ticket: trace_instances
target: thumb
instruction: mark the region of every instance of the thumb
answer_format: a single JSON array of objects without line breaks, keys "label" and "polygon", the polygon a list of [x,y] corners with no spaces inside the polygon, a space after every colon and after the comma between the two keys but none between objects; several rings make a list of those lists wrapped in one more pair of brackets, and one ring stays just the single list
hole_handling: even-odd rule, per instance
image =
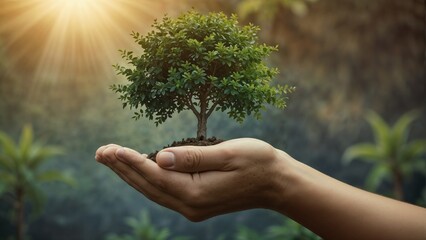
[{"label": "thumb", "polygon": [[158,153],[156,159],[157,163],[160,167],[172,170],[183,172],[192,172],[215,171],[227,171],[231,170],[229,165],[231,157],[231,153],[221,146],[221,144],[210,146],[187,146],[168,148],[163,150]]}]

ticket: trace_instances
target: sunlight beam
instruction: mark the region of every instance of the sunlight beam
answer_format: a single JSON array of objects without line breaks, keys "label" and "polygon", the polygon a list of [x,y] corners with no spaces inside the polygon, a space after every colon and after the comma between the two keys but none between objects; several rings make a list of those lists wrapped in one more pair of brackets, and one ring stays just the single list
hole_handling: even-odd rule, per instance
[{"label": "sunlight beam", "polygon": [[15,66],[16,72],[29,79],[28,85],[29,95],[34,97],[43,96],[41,89],[48,84],[56,84],[63,81],[82,87],[116,77],[112,65],[122,60],[117,49],[130,49],[138,47],[130,36],[132,30],[143,33],[149,30],[154,19],[160,18],[166,13],[168,8],[173,9],[173,0],[142,0],[136,1],[128,0],[27,0],[25,1],[4,1],[0,11],[0,47],[6,51],[7,61]]}]

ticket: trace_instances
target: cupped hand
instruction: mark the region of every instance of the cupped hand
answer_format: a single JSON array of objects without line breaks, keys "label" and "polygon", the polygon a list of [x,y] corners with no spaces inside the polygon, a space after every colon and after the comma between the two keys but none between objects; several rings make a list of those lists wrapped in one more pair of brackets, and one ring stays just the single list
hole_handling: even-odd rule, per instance
[{"label": "cupped hand", "polygon": [[112,144],[100,147],[96,153],[96,160],[108,166],[125,181],[148,198],[164,206],[179,212],[192,221],[200,221],[220,214],[254,208],[274,208],[275,201],[282,198],[282,188],[285,183],[281,173],[286,163],[284,155],[289,156],[265,142],[256,139],[245,138],[230,140],[213,146],[199,147],[191,146],[168,148],[159,152],[156,159],[156,163],[147,158],[147,154],[141,154],[131,149]]}]

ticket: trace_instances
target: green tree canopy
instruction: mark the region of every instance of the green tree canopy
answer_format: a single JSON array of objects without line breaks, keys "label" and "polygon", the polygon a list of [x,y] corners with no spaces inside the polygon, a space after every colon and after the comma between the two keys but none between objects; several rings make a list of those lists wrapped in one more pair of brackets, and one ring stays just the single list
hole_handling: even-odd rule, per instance
[{"label": "green tree canopy", "polygon": [[136,119],[144,116],[155,120],[155,124],[161,124],[175,112],[190,110],[195,114],[198,120],[198,126],[197,137],[206,136],[206,129],[207,118],[215,111],[227,111],[229,117],[240,122],[244,120],[245,116],[251,114],[260,118],[260,111],[266,102],[281,108],[285,108],[285,95],[294,89],[286,85],[273,87],[270,84],[278,69],[267,67],[263,60],[278,48],[257,43],[257,33],[259,28],[253,25],[239,26],[236,14],[228,18],[224,13],[212,13],[205,15],[191,11],[175,19],[164,17],[162,22],[155,21],[153,25],[154,29],[144,37],[136,32],[131,33],[135,40],[142,48],[143,52],[140,56],[136,56],[132,51],[122,50],[122,56],[133,68],[115,65],[117,72],[127,78],[130,83],[126,85],[113,85],[112,89],[121,94],[120,99],[124,102],[123,107],[129,106],[140,110],[134,113]]}]

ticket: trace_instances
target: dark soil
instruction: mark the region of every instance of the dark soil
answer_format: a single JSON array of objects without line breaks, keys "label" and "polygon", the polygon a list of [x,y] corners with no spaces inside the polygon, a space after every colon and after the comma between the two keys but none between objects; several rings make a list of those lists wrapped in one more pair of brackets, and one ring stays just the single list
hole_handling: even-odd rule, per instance
[{"label": "dark soil", "polygon": [[[213,137],[205,139],[202,137],[200,138],[191,138],[183,139],[180,141],[175,141],[171,144],[167,146],[164,146],[164,148],[182,146],[209,146],[218,144],[224,141],[224,140]],[[156,156],[159,151],[155,151],[157,152],[151,153],[148,156],[149,159],[156,161]]]}]

